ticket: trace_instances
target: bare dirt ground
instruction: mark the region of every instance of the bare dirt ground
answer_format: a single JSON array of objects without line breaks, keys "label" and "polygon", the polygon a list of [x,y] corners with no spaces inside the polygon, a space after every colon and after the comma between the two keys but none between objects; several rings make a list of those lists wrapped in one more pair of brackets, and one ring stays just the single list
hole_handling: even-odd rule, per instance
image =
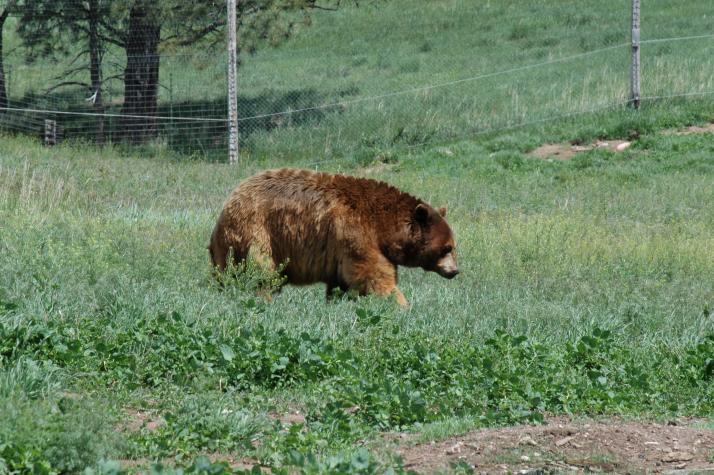
[{"label": "bare dirt ground", "polygon": [[605,421],[577,421],[562,417],[556,417],[539,426],[521,426],[479,430],[434,443],[403,444],[395,450],[403,457],[406,467],[422,473],[432,473],[448,469],[451,463],[468,464],[475,472],[492,474],[511,473],[530,474],[576,472],[643,473],[714,473],[714,429],[698,427],[696,420],[680,419],[666,423],[638,422],[613,419]]},{"label": "bare dirt ground", "polygon": [[711,123],[704,126],[690,126],[685,128],[679,129],[671,129],[662,132],[666,134],[683,135],[687,135],[697,133],[714,133],[714,123]]},{"label": "bare dirt ground", "polygon": [[132,408],[125,409],[127,419],[116,429],[123,432],[137,432],[143,427],[145,427],[152,432],[158,429],[161,425],[162,421],[154,416],[148,411]]},{"label": "bare dirt ground", "polygon": [[[406,468],[425,474],[447,471],[453,464],[464,464],[480,474],[497,474],[512,473],[525,475],[596,472],[601,473],[641,473],[714,474],[714,426],[689,418],[682,418],[662,423],[624,420],[615,418],[598,420],[569,418],[564,416],[548,418],[544,424],[482,429],[436,442],[424,443],[413,443],[414,435],[406,433],[393,433],[385,434],[383,447],[402,455]],[[116,429],[133,433],[144,428],[155,432],[164,422],[149,411],[128,408],[126,421]],[[206,454],[212,460],[226,461],[234,468],[251,468],[257,461],[224,453]],[[286,414],[269,414],[269,418],[280,421],[285,425],[305,422],[304,414],[297,408],[291,408]],[[147,459],[120,461],[126,468],[150,463]],[[163,462],[169,466],[176,462],[172,458]]]},{"label": "bare dirt ground", "polygon": [[618,152],[626,150],[631,144],[631,142],[622,140],[601,140],[589,145],[576,145],[568,143],[550,144],[545,144],[530,152],[529,155],[543,159],[570,160],[577,154],[586,151],[598,148],[603,148]]},{"label": "bare dirt ground", "polygon": [[[538,158],[544,159],[565,160],[569,160],[579,153],[598,148],[611,150],[617,152],[623,151],[630,147],[631,142],[622,140],[599,140],[591,144],[582,145],[565,142],[566,143],[545,144],[530,152],[529,155]],[[707,133],[714,133],[714,122],[703,126],[693,126],[677,129],[671,129],[663,131],[664,134],[671,135],[683,135]]]}]

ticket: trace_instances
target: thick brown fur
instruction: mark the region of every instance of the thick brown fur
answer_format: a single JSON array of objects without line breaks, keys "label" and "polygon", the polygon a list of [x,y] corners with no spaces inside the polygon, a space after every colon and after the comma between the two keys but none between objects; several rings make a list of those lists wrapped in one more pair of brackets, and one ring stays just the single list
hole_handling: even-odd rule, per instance
[{"label": "thick brown fur", "polygon": [[361,294],[373,293],[386,296],[394,292],[400,305],[407,305],[406,299],[397,287],[397,266],[420,267],[450,278],[457,274],[453,233],[444,218],[446,209],[436,210],[426,203],[383,182],[375,180],[294,169],[276,169],[260,173],[243,181],[228,198],[213,231],[209,248],[213,264],[220,272],[226,269],[230,249],[237,265],[247,258],[249,253],[264,257],[272,268],[288,261],[283,271],[288,283],[300,285],[322,282],[327,284],[327,297],[336,287],[345,291],[354,290]]}]

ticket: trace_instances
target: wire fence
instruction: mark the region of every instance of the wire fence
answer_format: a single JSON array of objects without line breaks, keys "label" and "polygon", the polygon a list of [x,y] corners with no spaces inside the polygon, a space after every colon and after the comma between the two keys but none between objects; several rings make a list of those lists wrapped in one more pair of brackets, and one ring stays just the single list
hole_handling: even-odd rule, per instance
[{"label": "wire fence", "polygon": [[[239,11],[238,123],[241,157],[277,156],[322,162],[351,156],[364,161],[394,147],[410,147],[557,120],[607,107],[623,107],[629,100],[630,10],[624,2],[608,0],[588,6],[562,0],[525,7],[518,1],[476,4],[465,0],[430,4],[406,0],[373,6],[342,5],[336,10],[286,11],[283,17],[265,18],[244,6]],[[0,18],[4,41],[0,46],[0,131],[35,136],[49,144],[71,141],[141,148],[149,153],[160,150],[226,160],[229,140],[225,37],[226,11],[224,2],[201,2],[162,10],[162,2],[122,2],[98,0],[38,0],[34,2],[5,2]],[[663,0],[651,0],[642,11],[642,99],[648,101],[711,95],[714,90],[714,37],[710,22],[714,9],[710,0],[685,0],[674,6]],[[240,2],[254,6],[262,2]]]}]

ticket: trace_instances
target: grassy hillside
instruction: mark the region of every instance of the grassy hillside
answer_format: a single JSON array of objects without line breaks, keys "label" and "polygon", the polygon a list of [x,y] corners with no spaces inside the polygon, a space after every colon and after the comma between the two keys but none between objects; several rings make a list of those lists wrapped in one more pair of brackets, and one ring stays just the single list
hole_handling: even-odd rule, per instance
[{"label": "grassy hillside", "polygon": [[[394,148],[468,137],[483,131],[583,111],[625,101],[629,93],[630,11],[627,2],[611,0],[599,2],[542,1],[525,4],[521,1],[478,2],[449,0],[429,2],[411,1],[365,3],[357,7],[345,6],[337,11],[314,11],[311,25],[301,28],[292,40],[276,48],[263,48],[254,56],[244,55],[238,78],[243,154],[249,160],[267,156],[290,160],[309,157],[369,160]],[[161,115],[220,117],[226,116],[224,51],[196,44],[188,49],[163,51],[161,77]],[[650,96],[714,91],[712,75],[713,40],[706,39],[644,44],[642,48],[643,95]],[[712,5],[706,0],[689,0],[677,3],[655,0],[642,7],[642,40],[711,34]],[[68,62],[39,61],[26,66],[16,38],[9,34],[10,95],[17,101],[36,101],[49,108],[86,107],[86,93],[72,94],[70,90],[37,100],[26,95],[46,90]],[[177,130],[155,146],[224,158],[225,134],[221,125],[200,123],[180,125],[166,123]],[[105,78],[119,74],[125,61],[120,50],[107,53]],[[122,82],[112,79],[105,98],[118,110],[122,94]],[[310,111],[265,117],[265,115],[305,108]],[[81,120],[75,127],[91,127],[93,120]],[[553,60],[555,64],[529,68]],[[423,88],[453,82],[445,87]],[[337,103],[345,105],[311,109]]]}]

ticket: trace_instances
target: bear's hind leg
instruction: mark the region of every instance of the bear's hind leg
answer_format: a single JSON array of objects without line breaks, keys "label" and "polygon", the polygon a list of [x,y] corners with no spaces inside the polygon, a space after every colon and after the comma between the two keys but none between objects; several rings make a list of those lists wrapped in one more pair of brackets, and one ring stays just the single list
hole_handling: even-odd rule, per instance
[{"label": "bear's hind leg", "polygon": [[273,297],[281,292],[288,280],[283,266],[277,264],[269,250],[270,246],[266,243],[261,243],[256,240],[252,244],[248,250],[245,262],[247,267],[250,271],[255,273],[254,276],[257,286],[256,290],[258,295],[268,302],[272,301]]},{"label": "bear's hind leg", "polygon": [[245,242],[225,229],[225,225],[219,221],[212,233],[210,243],[208,247],[210,254],[212,264],[217,273],[221,274],[225,272],[227,268],[234,267],[234,270],[239,270],[242,263],[247,256],[249,242]]},{"label": "bear's hind leg", "polygon": [[228,247],[225,241],[225,238],[217,225],[213,230],[208,248],[210,255],[212,266],[220,272],[222,272],[226,269],[227,261]]},{"label": "bear's hind leg", "polygon": [[335,296],[335,290],[337,287],[331,284],[327,284],[326,289],[326,300],[329,302],[334,300]]}]

